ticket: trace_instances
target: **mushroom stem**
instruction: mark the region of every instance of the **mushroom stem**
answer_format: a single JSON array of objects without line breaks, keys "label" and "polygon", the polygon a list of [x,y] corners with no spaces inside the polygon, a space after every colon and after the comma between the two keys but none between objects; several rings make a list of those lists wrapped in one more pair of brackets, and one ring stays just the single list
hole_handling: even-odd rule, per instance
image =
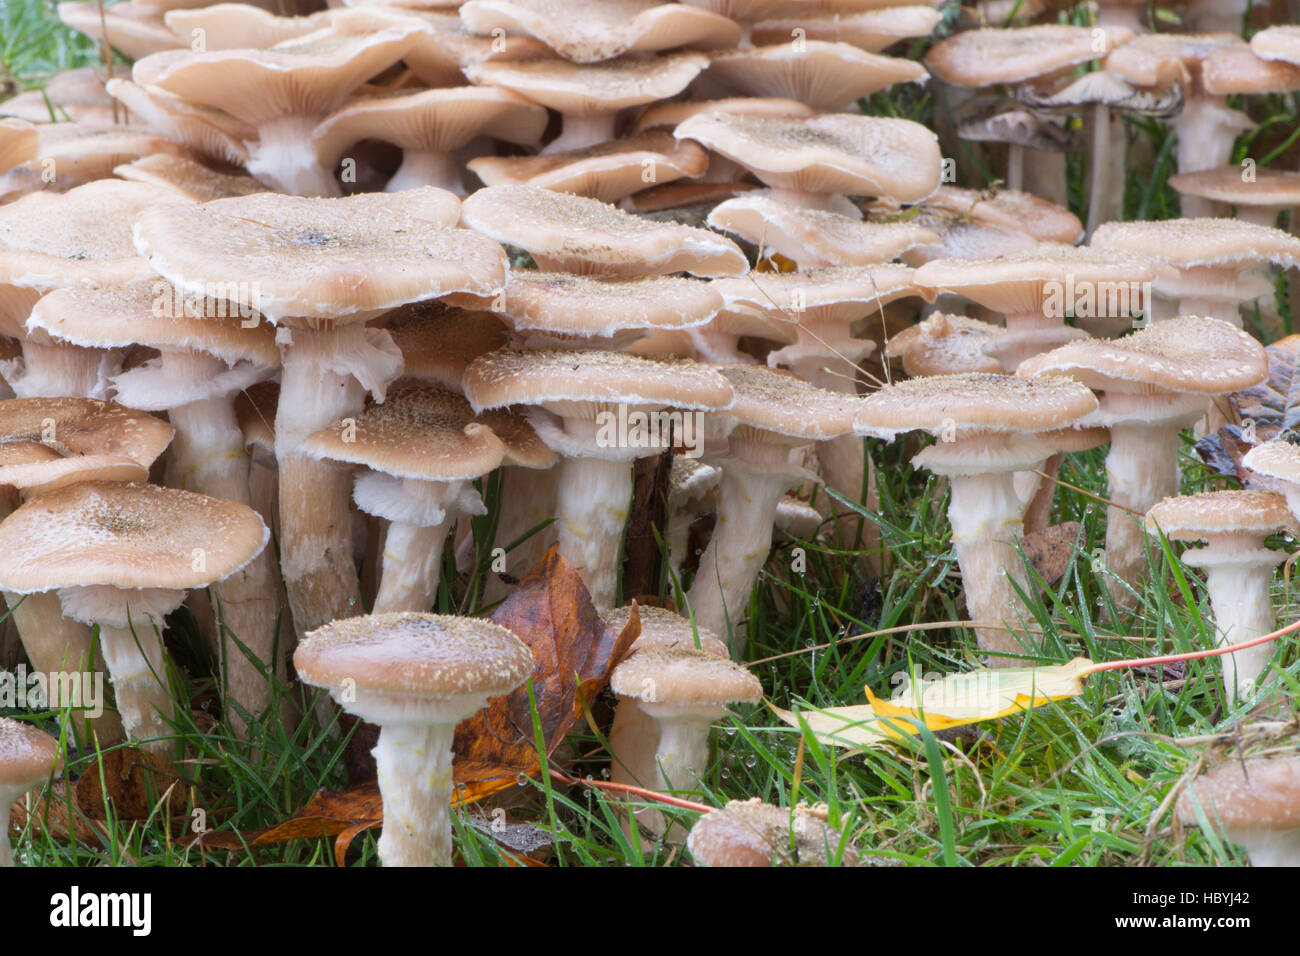
[{"label": "mushroom stem", "polygon": [[9,836],[10,809],[11,805],[22,797],[25,791],[15,788],[0,788],[0,869],[15,867],[14,858]]},{"label": "mushroom stem", "polygon": [[[1149,425],[1126,422],[1111,425],[1111,442],[1106,461],[1108,480],[1108,497],[1112,504],[1108,507],[1106,538],[1106,565],[1123,583],[1136,584],[1147,571],[1143,516],[1156,503],[1179,492],[1178,450],[1179,446],[1179,426],[1166,424]],[[1108,589],[1116,603],[1126,607],[1132,606],[1132,597],[1120,582],[1107,581]]]},{"label": "mushroom stem", "polygon": [[1225,834],[1229,841],[1246,849],[1252,867],[1300,867],[1300,828],[1288,830],[1268,830],[1239,827],[1225,827]]},{"label": "mushroom stem", "polygon": [[[660,792],[690,793],[700,791],[700,782],[709,765],[709,740],[713,722],[725,715],[725,709],[713,707],[693,707],[685,710],[660,704],[644,703],[642,709],[657,724],[658,741],[654,757],[657,778],[648,785]],[[671,826],[660,811],[646,811],[636,815],[636,823],[647,830],[672,842],[682,842],[687,835],[680,826]]]},{"label": "mushroom stem", "polygon": [[1111,218],[1114,209],[1110,182],[1111,164],[1111,121],[1109,108],[1101,102],[1091,106],[1091,122],[1092,146],[1089,167],[1091,178],[1086,229],[1087,235],[1091,236],[1097,226]]},{"label": "mushroom stem", "polygon": [[[1196,172],[1228,165],[1236,136],[1255,125],[1245,114],[1227,107],[1226,97],[1188,95],[1182,112],[1170,121],[1177,137],[1177,166],[1180,173]],[[1184,194],[1180,199],[1183,218],[1213,217],[1215,213],[1214,201]]]},{"label": "mushroom stem", "polygon": [[452,861],[452,835],[450,812],[453,778],[453,745],[455,721],[430,725],[407,723],[386,724],[381,727],[378,742],[372,753],[375,758],[384,813],[383,830],[378,842],[380,859],[385,867],[450,866]]},{"label": "mushroom stem", "polygon": [[1066,160],[1065,153],[1046,150],[1029,149],[1024,152],[1023,167],[1023,188],[1034,195],[1062,206],[1068,205],[1066,182]]},{"label": "mushroom stem", "polygon": [[699,568],[687,596],[697,625],[722,635],[731,634],[734,656],[743,659],[746,633],[740,628],[755,581],[771,549],[774,519],[779,501],[793,482],[786,472],[765,473],[728,461],[719,482],[717,519],[713,535],[700,560]]},{"label": "mushroom stem", "polygon": [[575,566],[587,587],[597,609],[607,609],[615,606],[622,537],[633,490],[633,470],[630,462],[589,458],[566,458],[560,466],[556,491],[556,528],[560,554]]},{"label": "mushroom stem", "polygon": [[1015,144],[1009,144],[1008,151],[1006,177],[1006,188],[1014,190],[1022,190],[1024,186],[1024,170],[1025,148]]},{"label": "mushroom stem", "polygon": [[28,337],[23,343],[23,373],[10,377],[10,384],[16,396],[22,398],[80,397],[102,399],[107,397],[108,378],[116,369],[118,362],[117,356],[105,350],[80,347],[63,343],[53,344],[35,341],[36,337],[45,333],[37,333]]},{"label": "mushroom stem", "polygon": [[581,149],[612,141],[615,137],[615,127],[616,111],[586,114],[564,113],[561,134],[541,151],[542,155]]},{"label": "mushroom stem", "polygon": [[278,191],[300,196],[339,197],[342,193],[332,171],[322,168],[311,146],[312,134],[318,122],[317,118],[293,115],[280,117],[259,127],[257,142],[247,143],[250,155],[245,168],[253,176]]},{"label": "mushroom stem", "polygon": [[449,520],[429,528],[397,522],[390,523],[384,539],[382,578],[372,613],[407,611],[422,612],[430,610],[436,601],[444,545],[453,522]]},{"label": "mushroom stem", "polygon": [[435,186],[462,196],[465,192],[459,169],[454,157],[451,153],[408,149],[404,153],[401,165],[385,187],[386,192],[396,192],[428,186]]},{"label": "mushroom stem", "polygon": [[100,625],[100,643],[115,693],[124,728],[131,739],[140,742],[141,749],[160,755],[165,755],[170,748],[171,729],[163,715],[172,713],[174,705],[167,684],[165,654],[160,632],[150,621],[136,627]]},{"label": "mushroom stem", "polygon": [[1239,305],[1236,301],[1219,297],[1183,297],[1178,301],[1178,315],[1195,315],[1219,319],[1237,328],[1244,328]]}]

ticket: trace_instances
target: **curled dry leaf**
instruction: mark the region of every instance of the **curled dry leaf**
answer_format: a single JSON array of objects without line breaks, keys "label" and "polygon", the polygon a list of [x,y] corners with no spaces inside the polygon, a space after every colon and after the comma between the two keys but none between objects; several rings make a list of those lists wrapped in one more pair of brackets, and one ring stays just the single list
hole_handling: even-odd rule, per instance
[{"label": "curled dry leaf", "polygon": [[1219,473],[1242,481],[1244,487],[1265,489],[1266,485],[1241,464],[1242,457],[1253,447],[1278,437],[1284,433],[1300,433],[1300,335],[1291,335],[1266,347],[1269,365],[1269,377],[1257,386],[1229,395],[1228,402],[1241,420],[1241,424],[1228,424],[1197,442],[1194,448],[1205,463]]}]

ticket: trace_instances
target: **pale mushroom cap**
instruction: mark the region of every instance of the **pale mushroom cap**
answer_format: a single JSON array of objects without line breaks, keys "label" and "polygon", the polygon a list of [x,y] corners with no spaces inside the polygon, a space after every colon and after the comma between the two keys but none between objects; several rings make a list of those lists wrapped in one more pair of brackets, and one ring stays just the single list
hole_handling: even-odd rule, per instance
[{"label": "pale mushroom cap", "polygon": [[[741,665],[691,648],[651,649],[634,652],[611,672],[610,686],[616,695],[627,697],[638,697],[651,703],[684,706],[724,706],[731,703],[753,703],[762,698],[762,687],[757,678]],[[654,688],[650,698],[644,697],[648,687]]]},{"label": "pale mushroom cap", "polygon": [[69,27],[95,40],[107,41],[112,47],[133,60],[162,51],[171,50],[185,45],[184,41],[161,22],[142,15],[148,12],[148,8],[141,4],[130,2],[104,7],[92,2],[62,2],[57,5],[58,17]]},{"label": "pale mushroom cap", "polygon": [[1300,264],[1300,239],[1277,229],[1237,219],[1217,218],[1201,218],[1135,222],[1108,222],[1098,227],[1090,242],[1093,248],[1127,251],[1180,267],[1270,262],[1290,267]]},{"label": "pale mushroom cap", "polygon": [[463,73],[475,84],[502,87],[562,113],[580,114],[607,113],[672,97],[684,90],[708,63],[708,58],[702,53],[681,53],[644,59],[624,58],[592,64],[575,64],[562,60],[550,59],[513,62],[482,62],[466,66]]},{"label": "pale mushroom cap", "polygon": [[495,242],[468,230],[453,228],[459,202],[449,193],[430,186],[395,194],[369,193],[338,199],[307,198],[265,193],[195,205],[154,207],[140,216],[136,226],[137,246],[156,271],[185,290],[215,282],[236,286],[232,297],[276,322],[292,318],[356,321],[403,304],[457,292],[490,294],[504,285],[507,265],[505,253]]},{"label": "pale mushroom cap", "polygon": [[925,64],[935,76],[953,85],[971,87],[1020,82],[1075,66],[1098,58],[1131,41],[1132,33],[1127,30],[1108,30],[1103,49],[1097,50],[1094,30],[1084,27],[1057,25],[1041,25],[1021,28],[993,28],[963,31],[935,45],[926,56]]},{"label": "pale mushroom cap", "polygon": [[999,189],[995,191],[982,191],[942,185],[924,204],[927,209],[938,209],[975,220],[1022,231],[1045,243],[1072,244],[1078,241],[1084,232],[1083,225],[1076,215],[1065,208],[1028,192],[1009,189]]},{"label": "pale mushroom cap", "polygon": [[[641,632],[632,647],[637,651],[652,649],[697,649],[711,656],[722,658],[730,657],[727,646],[714,632],[700,625],[693,625],[690,619],[668,610],[650,605],[638,605],[637,610],[641,625]],[[631,606],[627,605],[601,613],[609,629],[621,632],[630,618]],[[699,648],[696,647],[696,636],[698,632]]]},{"label": "pale mushroom cap", "polygon": [[[16,398],[0,402],[0,446],[28,443],[48,450],[53,457],[46,460],[76,461],[84,458],[109,457],[130,460],[147,470],[169,445],[174,434],[173,426],[160,419],[115,403],[83,398]],[[6,468],[0,468],[0,484],[10,483]]]},{"label": "pale mushroom cap", "polygon": [[86,481],[145,481],[148,477],[148,468],[136,461],[122,456],[93,454],[66,457],[49,446],[33,440],[0,442],[0,486],[8,486],[28,497],[45,493],[55,488]]},{"label": "pale mushroom cap", "polygon": [[1252,181],[1246,181],[1240,166],[1227,166],[1196,172],[1175,174],[1169,177],[1169,184],[1182,194],[1195,196],[1239,206],[1269,206],[1288,207],[1300,204],[1300,172],[1260,169],[1256,170]]},{"label": "pale mushroom cap", "polygon": [[1187,824],[1199,823],[1194,806],[1199,806],[1211,824],[1235,830],[1285,830],[1300,827],[1300,757],[1292,755],[1247,757],[1243,760],[1228,759],[1190,783],[1177,801],[1177,812],[1181,821]]},{"label": "pale mushroom cap", "polygon": [[139,483],[91,482],[53,490],[24,504],[0,524],[0,587],[23,594],[82,586],[181,589],[207,586],[236,572],[256,556],[268,542],[269,532],[256,513],[245,505],[174,489]]},{"label": "pale mushroom cap", "polygon": [[246,143],[256,139],[256,128],[219,110],[187,101],[176,95],[155,87],[145,87],[121,78],[114,78],[107,82],[107,91],[142,122],[206,157],[241,166],[249,160],[249,153]]},{"label": "pale mushroom cap", "polygon": [[[25,790],[44,781],[58,762],[59,746],[56,738],[26,722],[0,717],[0,789],[21,788]],[[0,833],[0,839],[8,840],[8,833]]]},{"label": "pale mushroom cap", "polygon": [[367,467],[396,477],[447,481],[478,478],[501,465],[505,451],[502,441],[486,426],[475,421],[475,414],[462,396],[438,386],[403,383],[389,390],[384,403],[372,404],[359,414],[312,433],[302,443],[302,451],[310,456]]},{"label": "pale mushroom cap", "polygon": [[1256,33],[1251,37],[1250,45],[1255,54],[1267,60],[1277,60],[1300,65],[1300,25],[1286,24],[1271,26]]},{"label": "pale mushroom cap", "polygon": [[490,35],[496,30],[532,35],[546,44],[565,59],[577,63],[593,63],[633,52],[643,53],[675,48],[710,49],[732,47],[741,39],[738,25],[725,17],[694,6],[650,0],[468,0],[459,7],[461,19],[470,30],[481,35]]},{"label": "pale mushroom cap", "polygon": [[1287,441],[1275,440],[1258,445],[1247,452],[1241,461],[1245,466],[1265,477],[1288,482],[1300,483],[1300,447]]},{"label": "pale mushroom cap", "polygon": [[857,433],[889,438],[913,429],[937,433],[947,428],[1036,432],[1063,427],[1097,410],[1097,399],[1088,388],[1063,378],[1029,379],[1003,375],[972,373],[911,379],[889,385],[863,398],[854,424]]},{"label": "pale mushroom cap", "polygon": [[662,274],[683,271],[703,276],[744,274],[749,264],[738,247],[728,239],[703,229],[644,220],[599,201],[528,186],[501,186],[481,189],[465,200],[460,217],[463,224],[505,244],[517,245],[559,271],[617,275]]},{"label": "pale mushroom cap", "polygon": [[1300,65],[1293,63],[1259,57],[1250,46],[1234,44],[1214,51],[1201,65],[1201,84],[1207,93],[1218,96],[1237,94],[1286,93],[1300,89]]},{"label": "pale mushroom cap", "polygon": [[1017,369],[1017,376],[1067,376],[1097,390],[1141,391],[1149,388],[1188,393],[1224,394],[1253,386],[1268,377],[1268,359],[1263,347],[1249,334],[1218,319],[1195,316],[1183,316],[1153,324],[1119,339],[1086,339],[1070,343],[1022,362]]},{"label": "pale mushroom cap", "polygon": [[909,376],[916,377],[978,372],[996,374],[1003,372],[1004,367],[1000,361],[986,352],[984,348],[1006,329],[964,316],[934,313],[923,321],[892,336],[887,343],[885,356],[902,358],[905,370]]},{"label": "pale mushroom cap", "polygon": [[760,273],[714,281],[713,286],[721,293],[729,308],[739,305],[762,313],[779,315],[795,323],[804,321],[806,313],[816,312],[828,318],[853,321],[876,311],[895,299],[922,294],[914,282],[915,270],[899,264],[884,263],[876,265],[815,268],[793,273]]},{"label": "pale mushroom cap", "polygon": [[308,633],[294,653],[294,665],[303,681],[318,687],[336,688],[351,680],[361,690],[426,699],[449,699],[472,695],[495,696],[508,693],[527,680],[533,669],[533,655],[512,631],[485,619],[419,613],[387,613],[338,620]]},{"label": "pale mushroom cap", "polygon": [[266,191],[266,187],[249,175],[216,172],[190,159],[166,154],[156,154],[114,167],[113,174],[124,180],[173,189],[183,198],[198,202],[246,195]]},{"label": "pale mushroom cap", "polygon": [[934,192],[941,182],[942,162],[936,135],[917,123],[906,120],[847,114],[824,114],[812,117],[753,117],[731,112],[693,115],[675,129],[675,137],[692,139],[752,171],[756,176],[773,187],[818,193],[845,193],[853,195],[886,196],[902,202],[917,202]]},{"label": "pale mushroom cap", "polygon": [[825,440],[850,432],[862,402],[856,396],[815,387],[790,373],[757,365],[731,365],[718,368],[734,389],[735,401],[724,413],[745,428],[799,439]]},{"label": "pale mushroom cap", "polygon": [[166,27],[188,43],[200,30],[206,50],[249,49],[265,49],[326,27],[334,13],[327,10],[303,16],[279,16],[269,11],[247,3],[218,3],[208,6],[190,9],[171,9],[162,17]]},{"label": "pale mushroom cap", "polygon": [[0,120],[0,173],[6,172],[13,167],[35,159],[40,147],[40,137],[36,126],[22,119],[7,118]]},{"label": "pale mushroom cap", "polygon": [[712,367],[687,360],[668,362],[603,351],[517,351],[501,350],[477,358],[469,365],[464,378],[464,392],[475,409],[493,408],[519,404],[535,405],[550,402],[591,402],[664,405],[687,409],[726,409],[735,398],[726,377]]},{"label": "pale mushroom cap", "polygon": [[871,53],[876,53],[903,39],[928,36],[942,20],[942,14],[931,6],[909,5],[880,9],[850,10],[809,14],[790,13],[755,24],[751,32],[753,42],[759,46],[791,40],[795,29],[802,29],[807,39],[831,42],[845,42]]},{"label": "pale mushroom cap", "polygon": [[403,374],[408,377],[439,383],[449,388],[459,390],[465,369],[474,358],[505,346],[509,338],[509,330],[493,313],[451,308],[438,301],[417,303],[400,308],[385,316],[384,325],[403,355]]},{"label": "pale mushroom cap", "polygon": [[128,125],[106,125],[73,122],[47,124],[40,126],[38,154],[34,162],[49,161],[58,176],[74,181],[106,178],[113,166],[154,154],[169,154],[181,157],[189,155],[184,147],[147,127]]},{"label": "pale mushroom cap", "polygon": [[1145,517],[1147,533],[1163,532],[1169,539],[1202,540],[1208,536],[1240,532],[1264,536],[1296,526],[1283,495],[1270,492],[1227,490],[1166,498],[1150,508]]},{"label": "pale mushroom cap", "polygon": [[[687,839],[687,848],[699,866],[714,867],[826,866],[843,841],[841,833],[803,805],[792,810],[767,804],[756,798],[744,801],[729,801],[723,809],[704,814],[693,826]],[[856,866],[856,855],[851,847],[846,847],[841,858],[841,866]]]},{"label": "pale mushroom cap", "polygon": [[1216,52],[1226,48],[1247,46],[1240,36],[1228,33],[1183,34],[1166,33],[1147,33],[1136,36],[1107,55],[1104,65],[1106,69],[1140,86],[1163,86],[1173,82],[1180,82],[1186,85],[1199,78],[1201,64]]},{"label": "pale mushroom cap", "polygon": [[734,113],[755,116],[773,116],[780,117],[811,116],[816,113],[811,107],[797,100],[780,97],[734,97],[712,100],[679,100],[651,105],[639,116],[633,128],[635,133],[658,128],[672,129],[692,116],[717,112]]}]

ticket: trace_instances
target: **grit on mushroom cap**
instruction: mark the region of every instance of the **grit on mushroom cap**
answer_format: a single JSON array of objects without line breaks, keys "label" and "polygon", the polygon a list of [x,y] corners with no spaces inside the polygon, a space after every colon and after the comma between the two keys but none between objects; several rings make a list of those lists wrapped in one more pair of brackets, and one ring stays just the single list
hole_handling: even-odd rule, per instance
[{"label": "grit on mushroom cap", "polygon": [[[180,490],[139,483],[89,482],[58,489],[26,502],[0,524],[0,587],[22,594],[66,588],[107,586],[125,589],[156,588],[179,590],[207,586],[240,570],[259,553],[269,540],[269,532],[255,512],[240,504]],[[194,560],[199,551],[203,561]]]},{"label": "grit on mushroom cap", "polygon": [[528,186],[500,186],[481,189],[463,201],[461,223],[496,240],[524,248],[548,271],[627,276],[684,272],[702,276],[737,275],[748,271],[748,263],[740,249],[728,239],[703,229],[645,220],[599,201]]},{"label": "grit on mushroom cap", "polygon": [[871,53],[876,53],[903,39],[929,36],[942,20],[940,12],[931,6],[905,5],[882,9],[847,9],[843,11],[807,13],[786,13],[776,18],[761,21],[753,26],[751,33],[753,42],[758,45],[788,42],[799,28],[809,40],[847,43]]},{"label": "grit on mushroom cap", "polygon": [[1182,34],[1166,33],[1147,33],[1136,36],[1107,56],[1104,65],[1106,69],[1140,86],[1165,86],[1177,81],[1187,87],[1199,80],[1202,63],[1218,51],[1247,45],[1240,36],[1228,33]]},{"label": "grit on mushroom cap", "polygon": [[718,410],[730,407],[734,394],[726,378],[713,367],[687,360],[659,361],[614,352],[592,351],[520,351],[500,350],[477,358],[468,366],[463,383],[466,395],[475,409],[495,408],[512,405],[537,405],[554,402],[654,404],[686,409]]},{"label": "grit on mushroom cap", "polygon": [[1300,757],[1292,755],[1226,760],[1190,783],[1179,797],[1177,811],[1181,822],[1192,824],[1199,822],[1195,807],[1199,807],[1211,824],[1235,830],[1282,830],[1300,827]]},{"label": "grit on mushroom cap", "polygon": [[534,664],[533,655],[513,632],[486,619],[401,612],[340,619],[308,633],[293,655],[296,669],[302,680],[319,687],[338,687],[351,680],[362,690],[420,698],[443,699],[472,695],[496,696],[512,691],[531,675]]},{"label": "grit on mushroom cap", "polygon": [[740,40],[740,27],[727,18],[695,6],[651,0],[468,0],[459,9],[461,20],[477,35],[491,35],[497,30],[532,35],[566,59],[581,64],[611,59],[626,53],[644,53],[675,48],[712,49],[734,47]]},{"label": "grit on mushroom cap", "polygon": [[1064,427],[1097,410],[1097,399],[1089,389],[1076,382],[1060,378],[1025,379],[1013,376],[972,373],[911,379],[887,386],[861,400],[854,427],[858,433],[890,439],[910,429],[938,433],[952,426],[961,431],[1039,432]]},{"label": "grit on mushroom cap", "polygon": [[672,97],[681,92],[709,62],[702,53],[681,53],[650,58],[625,58],[584,65],[556,59],[531,60],[515,62],[483,62],[466,66],[463,73],[475,84],[502,87],[562,113],[582,115],[607,113]]},{"label": "grit on mushroom cap", "polygon": [[272,322],[327,320],[354,323],[406,303],[463,291],[489,295],[504,285],[508,260],[498,244],[469,230],[453,228],[459,203],[454,195],[431,186],[396,194],[369,193],[338,199],[317,199],[265,193],[202,204],[158,206],[139,216],[135,231],[137,247],[157,272],[185,291],[201,294],[209,283],[235,285],[240,303],[257,309]]},{"label": "grit on mushroom cap", "polygon": [[486,311],[472,311],[449,307],[440,301],[427,301],[400,307],[384,317],[384,326],[403,355],[403,375],[412,378],[440,383],[448,388],[459,390],[465,369],[475,357],[505,346],[509,339],[509,330],[494,313]]},{"label": "grit on mushroom cap", "polygon": [[610,683],[611,689],[619,696],[641,698],[648,686],[655,688],[652,703],[671,706],[724,706],[731,703],[754,703],[762,698],[762,687],[757,678],[741,665],[691,648],[650,648],[634,652],[612,671]]},{"label": "grit on mushroom cap", "polygon": [[[650,605],[636,605],[642,631],[632,646],[636,650],[644,650],[652,648],[669,649],[674,648],[697,649],[716,657],[727,658],[729,654],[726,644],[713,632],[672,611]],[[630,604],[602,612],[602,616],[608,628],[620,633],[629,621],[632,609]],[[699,647],[695,647],[698,633]]]},{"label": "grit on mushroom cap", "polygon": [[324,10],[302,16],[280,16],[252,4],[241,3],[221,3],[189,9],[169,9],[163,17],[165,25],[179,37],[188,40],[196,36],[195,31],[201,31],[205,49],[215,51],[233,49],[265,49],[327,27],[333,16],[333,10]]},{"label": "grit on mushroom cap", "polygon": [[862,401],[855,396],[819,388],[789,373],[756,365],[731,365],[718,368],[732,386],[735,402],[723,413],[743,428],[808,441],[827,440],[851,431]]},{"label": "grit on mushroom cap", "polygon": [[1267,478],[1293,483],[1300,483],[1300,447],[1288,441],[1274,440],[1258,445],[1247,452],[1243,459],[1243,463],[1248,468]]},{"label": "grit on mushroom cap", "polygon": [[245,174],[234,174],[217,172],[190,159],[166,154],[157,154],[113,167],[114,175],[125,180],[174,190],[182,200],[205,202],[266,191],[266,187],[254,178]]},{"label": "grit on mushroom cap", "polygon": [[926,209],[943,211],[975,221],[1022,231],[1045,243],[1073,244],[1083,236],[1084,228],[1078,217],[1064,207],[1025,191],[1006,189],[982,191],[951,186],[942,186],[924,202]]},{"label": "grit on mushroom cap", "polygon": [[815,268],[795,273],[764,273],[714,281],[713,285],[722,295],[728,308],[739,305],[759,312],[778,315],[795,324],[810,324],[815,320],[851,322],[877,311],[882,306],[898,298],[923,294],[914,282],[915,270],[903,265],[885,263],[876,265]]},{"label": "grit on mushroom cap", "polygon": [[904,202],[916,202],[929,196],[941,184],[942,160],[936,135],[918,123],[906,120],[846,114],[825,114],[812,117],[753,117],[729,112],[695,115],[678,126],[673,134],[680,139],[691,139],[745,167],[770,186],[812,193],[841,193],[853,195],[886,196]]},{"label": "grit on mushroom cap", "polygon": [[1073,342],[1021,362],[1016,375],[1051,378],[1063,375],[1100,391],[1140,391],[1152,389],[1185,393],[1224,394],[1251,387],[1268,377],[1268,358],[1262,346],[1247,333],[1220,320],[1196,316],[1183,316],[1163,322],[1155,323],[1121,339],[1089,339]]},{"label": "grit on mushroom cap", "polygon": [[1010,29],[994,28],[963,31],[935,45],[925,57],[925,64],[935,76],[952,85],[968,87],[986,86],[998,83],[1016,83],[1053,73],[1096,59],[1132,41],[1132,32],[1123,28],[1107,30],[1105,48],[1096,50],[1096,37],[1093,28],[1061,25],[1040,25]]},{"label": "grit on mushroom cap", "polygon": [[914,377],[957,374],[972,372],[999,374],[1005,371],[1001,361],[984,350],[995,338],[1005,333],[1005,328],[964,316],[935,312],[919,323],[896,334],[887,341],[884,355],[888,358],[901,358],[907,375]]},{"label": "grit on mushroom cap", "polygon": [[390,389],[384,403],[370,405],[359,415],[315,432],[303,441],[303,452],[314,457],[364,466],[396,477],[446,481],[476,479],[501,465],[505,452],[504,444],[487,426],[475,420],[475,414],[464,397],[438,386],[404,383]]},{"label": "grit on mushroom cap", "polygon": [[849,44],[806,39],[799,45],[788,41],[770,46],[728,51],[712,55],[707,75],[740,92],[765,97],[780,97],[798,100],[818,110],[833,111],[849,108],[862,98],[901,82],[925,83],[929,75],[921,64],[912,60],[876,55]]},{"label": "grit on mushroom cap", "polygon": [[1144,525],[1151,534],[1161,530],[1169,539],[1186,540],[1201,540],[1213,535],[1231,534],[1240,532],[1264,536],[1286,529],[1295,529],[1296,523],[1283,496],[1271,491],[1214,491],[1163,499],[1147,512]]},{"label": "grit on mushroom cap", "polygon": [[1110,222],[1098,227],[1091,240],[1091,247],[1127,251],[1180,267],[1258,263],[1267,261],[1290,268],[1300,265],[1300,239],[1277,229],[1237,219],[1219,218],[1200,218],[1134,222]]},{"label": "grit on mushroom cap", "polygon": [[1285,171],[1263,168],[1256,169],[1253,179],[1245,182],[1241,166],[1232,165],[1214,169],[1170,175],[1168,182],[1178,192],[1238,206],[1285,207],[1300,205],[1300,172]]},{"label": "grit on mushroom cap", "polygon": [[[692,828],[687,839],[687,849],[699,865],[713,867],[827,866],[832,855],[843,842],[842,833],[826,824],[824,815],[802,804],[792,810],[766,804],[757,797],[744,801],[730,800],[724,808],[703,815]],[[856,866],[856,852],[846,846],[841,859],[841,866]]]},{"label": "grit on mushroom cap", "polygon": [[[59,759],[59,744],[56,738],[27,722],[0,717],[0,788],[30,788],[42,782],[47,778]],[[0,833],[0,840],[8,840],[8,833]],[[7,820],[8,806],[3,808]]]}]

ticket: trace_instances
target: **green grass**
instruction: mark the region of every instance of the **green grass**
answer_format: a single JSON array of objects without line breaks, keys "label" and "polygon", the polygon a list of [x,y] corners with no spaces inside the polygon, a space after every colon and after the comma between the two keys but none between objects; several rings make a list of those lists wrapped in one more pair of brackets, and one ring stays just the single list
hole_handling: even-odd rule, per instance
[{"label": "green grass", "polygon": [[[1090,677],[1082,697],[979,726],[980,738],[960,744],[928,737],[919,748],[846,754],[781,724],[765,706],[739,707],[716,729],[712,762],[691,798],[712,805],[755,795],[775,804],[823,803],[863,858],[881,865],[1164,865],[1242,863],[1242,853],[1196,828],[1176,837],[1161,802],[1203,754],[1178,739],[1228,733],[1248,714],[1222,711],[1218,664],[1198,660],[1176,681],[1119,670]],[[891,570],[882,581],[870,578],[856,546],[827,536],[778,544],[766,566],[747,626],[749,656],[771,702],[784,709],[863,703],[865,685],[884,697],[905,672],[950,673],[976,666],[980,655],[968,629],[905,630],[929,622],[958,621],[964,610],[939,481],[907,464],[917,443],[868,444],[879,480],[880,514],[865,517],[878,525]],[[156,811],[147,819],[85,821],[103,836],[95,843],[52,837],[47,827],[28,825],[15,841],[19,861],[40,865],[335,865],[331,839],[315,838],[231,851],[186,846],[199,808],[210,829],[246,832],[281,822],[320,789],[346,787],[343,738],[336,727],[280,720],[281,704],[302,705],[295,692],[276,683],[273,708],[254,717],[249,741],[234,738],[219,724],[212,662],[192,618],[183,610],[171,619],[167,638],[180,705],[174,741],[184,792],[183,813]],[[1027,614],[1041,633],[1038,663],[1061,663],[1081,654],[1100,661],[1203,648],[1214,642],[1197,573],[1154,544],[1152,573],[1130,614],[1111,605],[1104,568],[1091,559],[1104,542],[1105,512],[1093,499],[1061,486],[1053,520],[1082,522],[1074,559],[1063,577],[1030,597]],[[522,781],[501,799],[454,815],[458,852],[469,866],[506,863],[493,823],[517,846],[545,847],[549,866],[663,866],[688,862],[681,848],[625,836],[620,801],[591,786],[560,786],[545,778]],[[24,87],[38,85],[56,70],[98,62],[93,48],[56,25],[51,5],[1,0],[0,68]],[[1165,182],[1172,165],[1172,139],[1159,123],[1131,122],[1131,135],[1148,143],[1125,183],[1126,213],[1134,219],[1177,216],[1177,197]],[[1286,148],[1296,129],[1295,98],[1269,97],[1245,102],[1262,126],[1241,152],[1261,158]],[[606,740],[582,722],[563,747],[565,772],[598,781],[609,773]],[[939,107],[926,89],[871,99],[872,112],[931,120]],[[1106,486],[1103,451],[1067,458],[1061,481],[1100,494]],[[459,580],[448,560],[438,610],[477,613],[478,576]],[[1300,655],[1292,638],[1279,641],[1273,662],[1293,701],[1300,698]],[[1228,487],[1193,456],[1188,440],[1183,451],[1184,491]],[[973,149],[958,160],[967,185],[982,185],[997,178],[989,154]],[[75,748],[53,790],[68,797],[72,780],[94,767],[96,754]],[[375,830],[354,839],[346,861],[350,866],[376,863]],[[1273,593],[1279,621],[1293,618],[1296,595],[1280,577]],[[19,715],[57,733],[63,714],[29,713]],[[597,727],[607,728],[612,702],[604,698],[596,704]],[[1081,164],[1074,163],[1070,196],[1083,197]],[[489,540],[492,518],[475,521],[476,540]],[[688,827],[694,812],[659,808]],[[500,492],[494,479],[483,490],[491,508]],[[904,629],[859,640],[863,633]],[[797,573],[796,547],[807,565]]]}]

